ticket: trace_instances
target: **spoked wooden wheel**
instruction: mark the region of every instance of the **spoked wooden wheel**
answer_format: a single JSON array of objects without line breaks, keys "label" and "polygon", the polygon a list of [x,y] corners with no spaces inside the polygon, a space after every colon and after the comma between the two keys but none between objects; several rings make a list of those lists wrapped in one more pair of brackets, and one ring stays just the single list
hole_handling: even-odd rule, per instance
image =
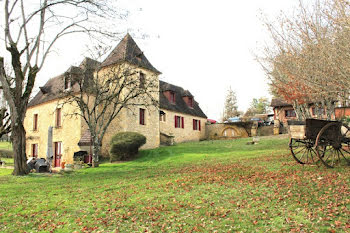
[{"label": "spoked wooden wheel", "polygon": [[309,139],[297,139],[291,138],[289,143],[289,147],[293,157],[298,163],[303,164],[312,164],[318,161],[318,157],[317,156],[316,151],[314,148],[314,141]]},{"label": "spoked wooden wheel", "polygon": [[326,167],[331,168],[338,166],[350,165],[350,128],[346,125],[334,122],[328,124],[321,129],[316,139],[316,148],[317,154],[320,160]]}]

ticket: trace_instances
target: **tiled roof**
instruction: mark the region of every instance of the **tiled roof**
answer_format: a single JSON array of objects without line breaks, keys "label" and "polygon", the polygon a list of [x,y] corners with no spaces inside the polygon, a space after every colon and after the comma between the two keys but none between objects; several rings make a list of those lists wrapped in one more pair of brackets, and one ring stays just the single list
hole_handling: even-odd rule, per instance
[{"label": "tiled roof", "polygon": [[91,135],[89,129],[87,129],[83,134],[79,142],[78,143],[79,146],[90,146],[91,144]]},{"label": "tiled roof", "polygon": [[[80,67],[71,66],[65,73],[53,78],[49,79],[46,84],[42,87],[40,87],[40,90],[29,103],[27,107],[31,107],[43,103],[56,99],[61,97],[62,93],[64,90],[64,80],[66,74],[81,75],[86,75],[83,77],[88,78],[92,77],[94,70],[101,64],[94,60],[89,58],[85,58],[79,66]],[[72,91],[79,91],[79,85],[73,82]]]},{"label": "tiled roof", "polygon": [[[188,107],[186,103],[183,99],[184,96],[188,96],[193,97],[193,96],[189,91],[177,86],[167,83],[163,81],[159,81],[160,91],[159,96],[160,108],[186,114],[200,117],[207,118],[207,117],[203,112],[196,101],[193,101],[193,108]],[[56,99],[60,98],[64,89],[64,74],[51,79],[44,85],[41,89],[36,95],[30,102],[28,106],[30,107]],[[174,91],[176,100],[175,104],[170,103],[166,96],[162,92],[169,90]],[[74,90],[79,91],[79,87],[76,83],[72,88]]]},{"label": "tiled roof", "polygon": [[[184,96],[188,96],[189,91],[185,91],[182,87],[176,86],[163,81],[160,81],[160,99],[159,97],[160,104],[160,108],[168,110],[182,113],[194,116],[205,118],[207,118],[207,117],[203,112],[199,106],[198,102],[194,101],[193,102],[193,108],[188,107],[182,97]],[[170,91],[168,90],[175,92],[175,104],[170,103],[167,97],[165,96],[163,92],[166,91]]]},{"label": "tiled roof", "polygon": [[271,100],[271,102],[270,106],[273,107],[282,107],[291,106],[293,105],[286,102],[283,100],[276,98],[275,98]]},{"label": "tiled roof", "polygon": [[160,74],[160,72],[155,68],[152,65],[145,56],[141,50],[133,39],[130,35],[131,34],[127,34],[120,42],[115,48],[102,63],[100,67],[103,67],[124,62],[129,62],[129,63],[149,70],[154,72],[158,74]]}]

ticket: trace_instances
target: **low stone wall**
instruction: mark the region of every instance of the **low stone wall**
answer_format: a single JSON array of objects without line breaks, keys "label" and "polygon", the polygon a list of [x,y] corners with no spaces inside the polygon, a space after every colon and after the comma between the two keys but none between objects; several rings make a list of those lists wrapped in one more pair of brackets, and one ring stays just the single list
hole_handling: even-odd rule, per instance
[{"label": "low stone wall", "polygon": [[258,131],[257,129],[258,133],[257,131],[258,136],[267,136],[274,135],[274,126],[272,125],[270,126],[264,126],[258,127]]},{"label": "low stone wall", "polygon": [[[210,124],[206,125],[206,138],[210,140],[227,139],[241,138],[248,137],[248,133],[244,127],[233,124],[222,123],[219,123],[215,124]],[[230,135],[227,135],[228,131]],[[226,130],[226,135],[225,136],[225,132]]]}]

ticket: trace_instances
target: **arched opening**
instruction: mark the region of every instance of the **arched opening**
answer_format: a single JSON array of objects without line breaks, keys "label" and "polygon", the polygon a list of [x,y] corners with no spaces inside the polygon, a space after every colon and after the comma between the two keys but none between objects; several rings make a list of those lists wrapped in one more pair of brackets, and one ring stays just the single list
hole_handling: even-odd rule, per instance
[{"label": "arched opening", "polygon": [[229,127],[231,128],[228,128],[224,129],[224,130],[222,134],[223,137],[234,137],[238,136],[236,132],[233,128]]}]

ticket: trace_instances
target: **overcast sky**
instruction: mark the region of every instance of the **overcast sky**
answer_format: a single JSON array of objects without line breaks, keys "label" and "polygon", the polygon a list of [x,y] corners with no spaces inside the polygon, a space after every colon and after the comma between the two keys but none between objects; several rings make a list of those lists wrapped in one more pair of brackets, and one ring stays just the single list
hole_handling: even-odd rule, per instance
[{"label": "overcast sky", "polygon": [[[222,114],[226,92],[229,86],[236,92],[238,101],[239,109],[245,111],[253,98],[266,97],[270,98],[268,88],[266,76],[254,59],[254,53],[259,53],[259,49],[268,39],[267,34],[260,20],[260,11],[272,18],[276,17],[281,10],[288,11],[296,4],[298,0],[256,0],[244,1],[222,0],[213,1],[205,0],[179,0],[175,1],[153,0],[120,0],[116,3],[122,8],[130,12],[128,19],[121,24],[119,31],[125,32],[129,31],[147,58],[156,68],[162,72],[161,80],[177,85],[189,90],[193,94],[208,118],[219,120]],[[70,65],[78,65],[86,54],[86,47],[83,43],[79,43],[79,37],[69,41],[65,40],[57,44],[55,52],[50,55],[45,67],[38,77],[36,87],[44,85],[48,79],[62,73],[68,69]],[[114,48],[121,38],[116,38]],[[141,37],[144,33],[148,37]]]}]

